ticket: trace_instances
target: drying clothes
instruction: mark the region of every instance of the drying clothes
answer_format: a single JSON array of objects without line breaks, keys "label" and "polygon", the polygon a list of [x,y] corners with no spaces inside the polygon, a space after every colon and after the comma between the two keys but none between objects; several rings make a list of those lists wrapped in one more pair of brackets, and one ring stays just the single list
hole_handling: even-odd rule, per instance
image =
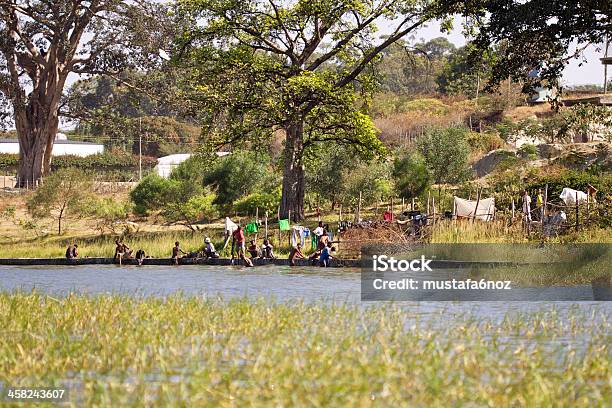
[{"label": "drying clothes", "polygon": [[279,227],[280,231],[289,231],[290,229],[290,224],[288,219],[283,219],[279,220]]},{"label": "drying clothes", "polygon": [[311,249],[313,249],[313,250],[318,248],[319,241],[319,237],[317,235],[313,234],[311,234]]},{"label": "drying clothes", "polygon": [[305,227],[299,226],[293,226],[291,230],[292,232],[291,238],[291,242],[294,247],[299,243],[300,243],[302,247],[303,247],[305,243],[304,228]]},{"label": "drying clothes", "polygon": [[562,192],[560,195],[560,197],[566,205],[576,205],[576,200],[577,198],[578,204],[587,203],[588,199],[588,195],[581,191],[576,190],[569,188],[563,188]]},{"label": "drying clothes", "polygon": [[252,222],[252,223],[247,224],[245,228],[247,233],[249,233],[253,234],[258,232],[258,226],[256,222]]},{"label": "drying clothes", "polygon": [[383,220],[386,221],[393,221],[394,217],[393,218],[393,213],[392,213],[389,211],[385,211],[383,214]]},{"label": "drying clothes", "polygon": [[226,217],[225,220],[225,230],[226,234],[230,234],[237,229],[238,229],[238,225],[233,222],[229,217]]}]

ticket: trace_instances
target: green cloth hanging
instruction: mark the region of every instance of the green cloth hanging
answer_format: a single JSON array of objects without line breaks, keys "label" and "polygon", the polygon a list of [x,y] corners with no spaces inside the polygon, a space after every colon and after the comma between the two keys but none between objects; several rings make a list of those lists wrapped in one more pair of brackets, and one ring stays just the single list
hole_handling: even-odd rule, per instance
[{"label": "green cloth hanging", "polygon": [[256,233],[258,232],[258,228],[257,223],[253,222],[246,225],[246,232],[249,233]]},{"label": "green cloth hanging", "polygon": [[279,225],[280,231],[289,231],[290,229],[289,219],[282,219],[280,220],[279,221]]},{"label": "green cloth hanging", "polygon": [[311,249],[317,249],[318,247],[319,238],[317,235],[313,234],[311,234]]}]

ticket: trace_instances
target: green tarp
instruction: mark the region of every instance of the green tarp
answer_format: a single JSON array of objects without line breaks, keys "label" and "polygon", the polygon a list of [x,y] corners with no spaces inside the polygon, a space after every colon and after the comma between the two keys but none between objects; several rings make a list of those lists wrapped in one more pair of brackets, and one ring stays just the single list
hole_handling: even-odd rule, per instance
[{"label": "green tarp", "polygon": [[258,228],[257,223],[254,222],[252,223],[247,224],[245,228],[247,233],[256,233],[258,232]]},{"label": "green tarp", "polygon": [[281,231],[289,231],[290,229],[289,219],[282,219],[280,220],[279,221],[279,227]]}]

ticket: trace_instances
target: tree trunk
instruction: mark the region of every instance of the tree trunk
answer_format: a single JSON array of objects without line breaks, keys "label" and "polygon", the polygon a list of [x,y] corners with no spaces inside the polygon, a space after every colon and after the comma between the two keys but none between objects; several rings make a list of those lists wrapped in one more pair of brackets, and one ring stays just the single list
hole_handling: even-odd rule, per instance
[{"label": "tree trunk", "polygon": [[286,136],[284,151],[284,163],[280,212],[281,218],[287,218],[291,213],[291,219],[296,222],[304,219],[304,198],[305,178],[303,160],[303,131],[304,125],[302,119],[288,124],[285,128]]},{"label": "tree trunk", "polygon": [[59,124],[59,104],[65,77],[51,76],[45,76],[47,86],[41,85],[32,91],[28,99],[27,105],[16,108],[14,113],[16,129],[19,141],[20,159],[17,177],[17,187],[33,186],[37,184],[42,178],[50,173],[51,157],[52,150]]}]

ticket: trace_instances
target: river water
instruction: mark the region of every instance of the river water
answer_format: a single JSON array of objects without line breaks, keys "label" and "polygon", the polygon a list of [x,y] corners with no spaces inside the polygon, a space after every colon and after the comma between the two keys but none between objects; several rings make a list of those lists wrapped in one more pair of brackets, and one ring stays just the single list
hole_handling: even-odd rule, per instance
[{"label": "river water", "polygon": [[[256,299],[265,298],[288,303],[296,301],[316,302],[320,301],[355,304],[366,307],[379,305],[389,302],[361,302],[361,275],[359,269],[343,268],[295,268],[269,265],[254,268],[207,266],[148,266],[144,267],[105,265],[89,265],[69,267],[40,267],[0,266],[0,291],[9,292],[19,291],[28,292],[33,290],[54,296],[63,296],[70,293],[89,294],[121,294],[133,296],[164,296],[179,293],[189,296],[219,297],[226,299],[245,297]],[[401,305],[422,316],[438,316],[442,313],[469,313],[474,316],[496,320],[504,318],[507,314],[548,310],[553,307],[562,312],[573,307],[604,310],[608,315],[612,310],[612,302],[592,301],[590,287],[580,287],[575,301],[485,301],[442,302],[426,301],[399,302]]]}]

